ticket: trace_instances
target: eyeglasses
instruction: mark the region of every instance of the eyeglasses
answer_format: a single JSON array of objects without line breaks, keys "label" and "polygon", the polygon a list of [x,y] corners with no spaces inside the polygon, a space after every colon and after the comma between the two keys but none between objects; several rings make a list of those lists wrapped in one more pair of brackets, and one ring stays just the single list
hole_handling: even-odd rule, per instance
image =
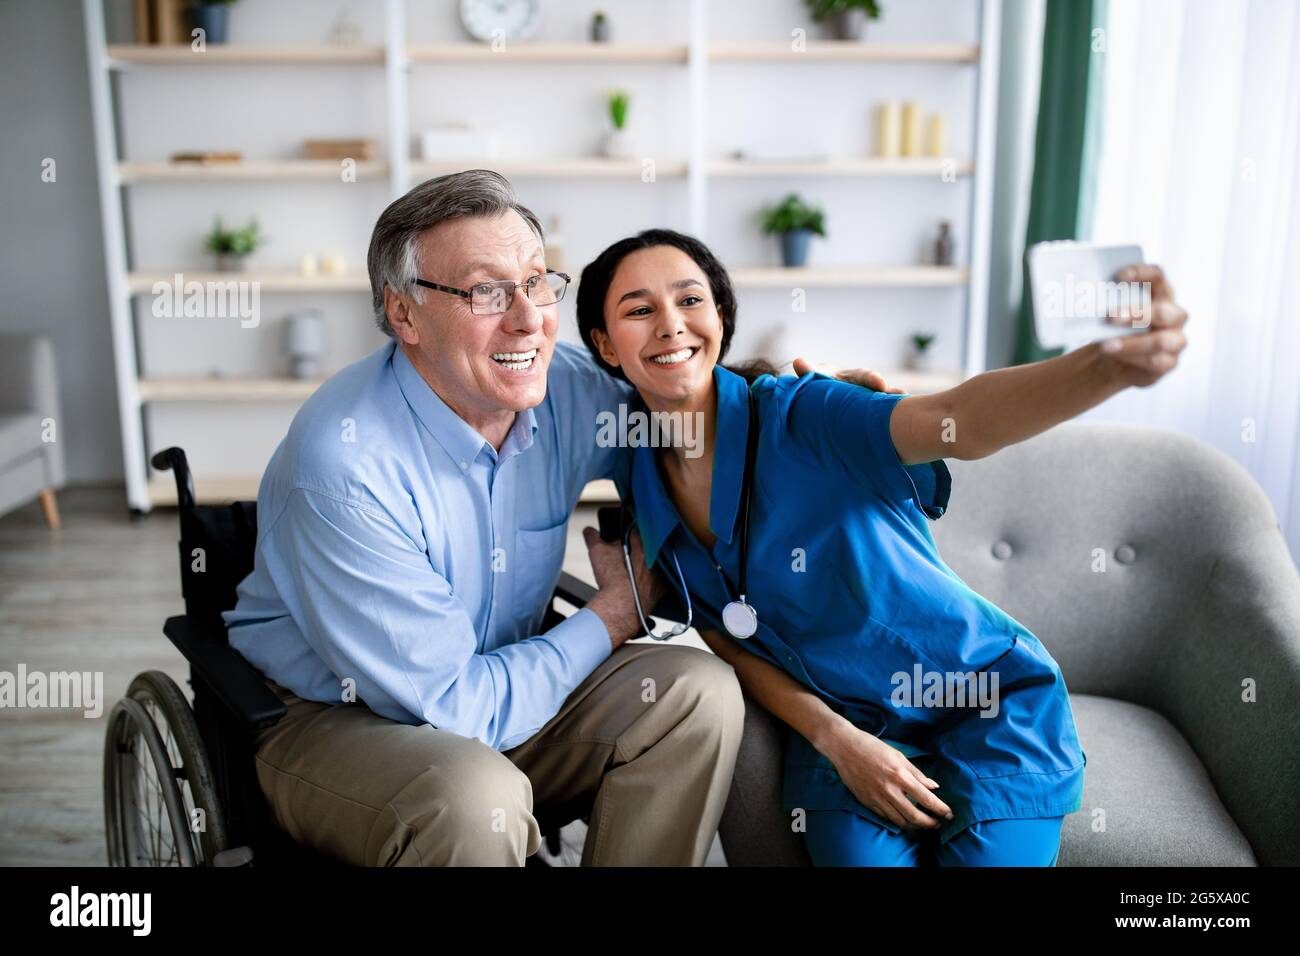
[{"label": "eyeglasses", "polygon": [[544,274],[535,275],[521,284],[510,280],[500,280],[478,283],[468,290],[442,285],[418,278],[414,280],[417,285],[437,291],[456,295],[469,299],[472,313],[480,315],[492,315],[506,312],[514,298],[516,288],[522,287],[533,306],[546,306],[559,302],[571,278],[568,274],[548,269]]}]

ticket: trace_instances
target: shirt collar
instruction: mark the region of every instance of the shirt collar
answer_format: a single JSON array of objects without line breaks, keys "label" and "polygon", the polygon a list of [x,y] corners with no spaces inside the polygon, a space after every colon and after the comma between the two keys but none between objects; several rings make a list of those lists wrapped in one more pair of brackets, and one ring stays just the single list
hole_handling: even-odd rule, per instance
[{"label": "shirt collar", "polygon": [[[497,457],[496,451],[486,439],[449,407],[413,365],[400,345],[394,339],[391,360],[394,375],[400,390],[417,418],[456,464],[473,462],[485,446],[493,458]],[[517,413],[502,447],[501,461],[530,447],[538,425],[533,408]]]},{"label": "shirt collar", "polygon": [[[731,543],[735,531],[736,520],[740,509],[740,496],[749,423],[748,384],[744,378],[718,365],[713,372],[718,404],[710,505],[710,530],[720,542]],[[659,551],[680,520],[659,474],[654,447],[638,447],[633,456],[631,471],[631,489],[647,565],[653,565]],[[638,407],[644,407],[637,398]]]}]

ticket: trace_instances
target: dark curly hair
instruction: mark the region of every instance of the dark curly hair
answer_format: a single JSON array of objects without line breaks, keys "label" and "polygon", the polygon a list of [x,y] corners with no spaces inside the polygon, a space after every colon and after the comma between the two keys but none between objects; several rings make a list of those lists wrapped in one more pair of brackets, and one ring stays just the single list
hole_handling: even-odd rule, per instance
[{"label": "dark curly hair", "polygon": [[[693,237],[673,230],[656,228],[646,230],[610,245],[583,269],[579,282],[576,308],[580,337],[602,369],[618,379],[627,380],[621,368],[609,365],[602,357],[592,335],[595,329],[605,330],[604,302],[614,274],[622,260],[632,253],[652,247],[672,246],[688,254],[705,275],[722,322],[722,336],[718,362],[726,356],[735,330],[737,303],[730,277],[720,261],[704,243]],[[777,369],[765,360],[758,359],[729,369],[751,381],[763,374],[775,374]]]}]

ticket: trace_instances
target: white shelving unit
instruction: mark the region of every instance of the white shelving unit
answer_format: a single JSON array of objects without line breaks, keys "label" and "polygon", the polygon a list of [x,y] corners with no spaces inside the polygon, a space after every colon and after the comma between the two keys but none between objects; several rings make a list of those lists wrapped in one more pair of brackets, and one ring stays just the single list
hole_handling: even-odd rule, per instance
[{"label": "white shelving unit", "polygon": [[[145,403],[302,402],[320,383],[260,378],[140,377],[132,296],[150,293],[156,282],[172,283],[173,273],[132,271],[124,222],[125,190],[149,181],[322,181],[338,176],[337,162],[288,160],[195,165],[124,160],[119,151],[112,75],[116,71],[147,70],[155,66],[222,69],[229,67],[302,66],[384,70],[386,111],[386,159],[357,163],[357,178],[387,181],[393,199],[424,178],[474,165],[491,166],[509,177],[605,181],[610,189],[640,176],[640,161],[587,158],[431,163],[410,156],[409,72],[425,65],[610,63],[679,66],[686,70],[689,143],[686,156],[657,163],[656,176],[686,180],[689,231],[709,240],[709,179],[734,181],[764,176],[938,178],[944,171],[971,178],[969,261],[963,266],[818,266],[799,269],[735,266],[730,271],[739,288],[964,286],[966,306],[962,368],[924,372],[884,370],[894,382],[918,391],[946,387],[982,369],[986,335],[986,311],[1001,0],[980,0],[978,44],[940,43],[811,42],[798,52],[785,42],[710,43],[706,0],[688,0],[686,43],[519,43],[499,52],[475,43],[408,44],[405,0],[383,0],[384,45],[337,47],[215,45],[198,54],[185,45],[171,47],[106,44],[104,0],[83,0],[97,159],[128,504],[138,512],[175,501],[170,475],[149,477],[143,425]],[[975,155],[951,159],[846,157],[820,162],[771,163],[706,156],[708,87],[711,65],[742,61],[779,64],[790,62],[931,64],[976,71],[974,114]],[[290,293],[365,293],[369,286],[365,274],[303,276],[286,272],[207,273],[184,270],[185,281],[257,280],[264,291]],[[256,497],[258,476],[198,476],[196,490],[201,501]],[[604,498],[609,488],[593,488],[589,497]]]}]

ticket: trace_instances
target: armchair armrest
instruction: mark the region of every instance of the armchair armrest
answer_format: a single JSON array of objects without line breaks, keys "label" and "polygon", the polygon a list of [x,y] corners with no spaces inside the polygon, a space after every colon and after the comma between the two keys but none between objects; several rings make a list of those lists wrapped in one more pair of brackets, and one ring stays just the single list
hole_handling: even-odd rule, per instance
[{"label": "armchair armrest", "polygon": [[[52,343],[48,336],[37,333],[0,333],[0,412],[32,413],[55,421],[57,433],[63,432],[65,423],[61,419],[56,366]],[[62,488],[65,481],[65,466],[62,441],[52,441],[45,444],[46,480],[51,488]]]},{"label": "armchair armrest", "polygon": [[[1183,625],[1178,646],[1162,658],[1153,682],[1159,708],[1175,722],[1204,764],[1229,812],[1247,837],[1262,865],[1300,865],[1300,829],[1296,825],[1295,794],[1300,792],[1300,577],[1276,523],[1239,537],[1219,553]],[[1247,697],[1247,681],[1253,685],[1254,699]]]},{"label": "armchair armrest", "polygon": [[224,622],[219,618],[197,618],[183,615],[168,618],[164,626],[164,632],[221,701],[251,732],[275,725],[285,714],[288,709],[266,683],[263,675],[229,645]]}]

